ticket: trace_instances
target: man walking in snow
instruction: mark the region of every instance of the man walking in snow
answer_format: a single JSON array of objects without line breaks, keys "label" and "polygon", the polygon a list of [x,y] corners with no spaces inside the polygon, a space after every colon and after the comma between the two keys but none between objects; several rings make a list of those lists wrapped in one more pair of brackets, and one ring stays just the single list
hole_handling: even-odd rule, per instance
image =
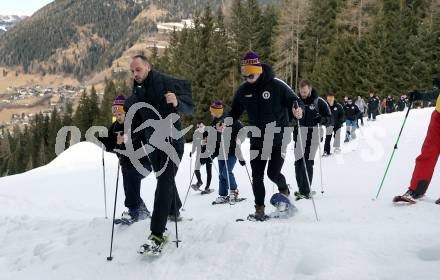
[{"label": "man walking in snow", "polygon": [[[234,175],[233,170],[237,161],[236,151],[237,143],[237,137],[240,130],[243,126],[239,120],[234,120],[231,125],[231,134],[227,136],[223,135],[224,131],[218,128],[225,123],[224,108],[222,101],[215,101],[211,104],[210,109],[211,115],[213,119],[210,126],[217,130],[218,130],[214,153],[211,158],[218,157],[219,177],[219,197],[213,202],[216,204],[221,204],[236,201],[239,193],[237,183]],[[245,162],[241,161],[241,165]]]},{"label": "man walking in snow", "polygon": [[356,101],[355,102],[355,103],[358,107],[360,111],[359,118],[358,116],[357,122],[357,126],[359,129],[359,119],[361,122],[362,127],[364,125],[364,121],[363,120],[364,114],[366,110],[367,105],[366,104],[364,100],[361,96],[358,96]]},{"label": "man walking in snow", "polygon": [[[421,150],[421,154],[417,157],[415,166],[409,188],[405,194],[394,198],[395,203],[402,200],[411,203],[415,203],[415,200],[423,196],[427,190],[432,178],[434,170],[440,154],[440,94],[439,96],[440,88],[440,78],[434,78],[433,82],[436,87],[433,91],[424,93],[420,92],[411,92],[409,98],[411,103],[418,100],[427,101],[436,100],[436,108],[432,114],[426,137]],[[435,203],[440,204],[440,197]]]},{"label": "man walking in snow", "polygon": [[206,193],[210,192],[210,187],[212,176],[212,161],[211,157],[201,157],[202,154],[206,154],[207,146],[207,141],[208,133],[205,129],[205,125],[201,120],[196,123],[197,127],[193,135],[193,141],[192,150],[190,153],[190,157],[195,154],[196,155],[194,173],[197,179],[197,183],[193,184],[192,187],[195,190],[200,190],[200,187],[204,184],[201,178],[201,174],[200,169],[202,165],[205,165],[207,174],[206,183],[204,191]]},{"label": "man walking in snow", "polygon": [[[250,215],[248,219],[262,221],[266,219],[265,210],[265,198],[264,171],[267,164],[268,166],[267,173],[270,180],[276,184],[280,193],[286,196],[290,193],[285,178],[281,172],[284,161],[285,150],[282,150],[284,128],[289,126],[289,121],[292,115],[297,119],[301,119],[303,115],[302,105],[301,101],[287,84],[276,78],[271,66],[266,64],[261,64],[257,54],[249,51],[245,56],[241,58],[241,75],[245,81],[237,90],[233,99],[230,112],[226,116],[238,120],[245,111],[247,112],[250,126],[257,127],[262,135],[254,135],[250,136],[250,149],[258,155],[254,158],[251,158],[250,163],[252,171],[252,186],[255,199],[255,213]],[[282,130],[273,134],[273,139],[272,143],[265,143],[264,138],[267,125],[271,123]],[[300,104],[296,110],[294,104]]]},{"label": "man walking in snow", "polygon": [[347,104],[344,105],[344,109],[346,121],[346,134],[344,142],[348,142],[351,140],[356,138],[357,119],[361,113],[357,105],[352,102],[351,96],[348,100]]},{"label": "man walking in snow", "polygon": [[[125,196],[125,201],[124,203],[128,210],[123,212],[121,217],[120,222],[126,224],[131,224],[139,220],[143,220],[151,215],[140,195],[141,181],[144,177],[141,173],[139,173],[133,165],[128,157],[118,154],[119,162],[121,166],[123,178],[123,184]],[[108,129],[108,137],[98,137],[98,140],[103,143],[107,151],[112,152],[115,148],[125,150],[126,135],[124,135],[124,129],[125,113],[123,108],[125,101],[125,97],[121,95],[113,99],[112,111],[116,120]],[[132,142],[135,147],[140,147],[143,140],[144,139],[142,134],[137,133],[132,135]],[[147,157],[141,158],[141,163],[147,170],[151,171],[151,166]],[[137,124],[134,121],[133,124]]]},{"label": "man walking in snow", "polygon": [[343,124],[345,120],[345,115],[344,110],[342,105],[335,100],[335,94],[330,91],[327,95],[327,102],[329,106],[332,113],[332,125],[326,127],[326,135],[324,148],[324,152],[323,156],[329,156],[331,153],[330,144],[333,135],[334,137],[334,142],[333,147],[336,149],[334,150],[336,153],[340,152],[340,144],[341,132]]},{"label": "man walking in snow", "polygon": [[380,100],[375,96],[374,92],[370,92],[369,95],[370,95],[368,99],[368,120],[371,120],[376,121],[376,116],[378,115],[379,111]]},{"label": "man walking in snow", "polygon": [[[170,122],[168,128],[169,133],[166,139],[171,150],[167,151],[162,150],[154,145],[159,139],[152,139],[155,131],[153,127],[148,126],[141,130],[144,135],[147,147],[152,149],[147,154],[157,178],[157,184],[155,193],[154,204],[150,227],[151,233],[143,247],[145,251],[158,251],[166,240],[164,234],[168,216],[179,215],[179,211],[181,203],[176,186],[175,179],[179,163],[182,157],[184,149],[184,139],[171,135],[173,130],[181,131],[181,121],[168,117],[175,113],[192,114],[194,106],[191,95],[191,87],[189,82],[170,77],[152,69],[146,57],[142,55],[137,55],[132,60],[130,67],[134,78],[133,93],[126,101],[124,107],[125,111],[128,112],[130,108],[139,102],[143,102],[147,103],[149,107],[144,107],[138,110],[136,114],[139,114],[143,122],[154,120],[163,120],[169,118]],[[177,153],[178,158],[172,157],[174,151]]]},{"label": "man walking in snow", "polygon": [[294,133],[295,149],[295,167],[296,179],[299,191],[295,193],[296,199],[310,198],[310,188],[313,178],[313,169],[316,152],[324,134],[323,130],[320,126],[330,126],[332,121],[332,114],[326,101],[319,97],[318,91],[314,88],[309,80],[301,80],[299,84],[300,93],[300,97],[305,106],[304,117],[299,120],[299,126],[295,127]]}]

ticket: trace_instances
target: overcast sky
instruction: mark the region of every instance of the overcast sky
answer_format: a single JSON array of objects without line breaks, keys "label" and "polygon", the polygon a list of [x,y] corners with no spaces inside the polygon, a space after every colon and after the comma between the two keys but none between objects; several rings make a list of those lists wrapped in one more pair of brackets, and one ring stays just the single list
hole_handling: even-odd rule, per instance
[{"label": "overcast sky", "polygon": [[33,14],[33,13],[47,4],[51,2],[53,2],[53,0],[0,0],[0,15],[27,15],[29,16]]}]

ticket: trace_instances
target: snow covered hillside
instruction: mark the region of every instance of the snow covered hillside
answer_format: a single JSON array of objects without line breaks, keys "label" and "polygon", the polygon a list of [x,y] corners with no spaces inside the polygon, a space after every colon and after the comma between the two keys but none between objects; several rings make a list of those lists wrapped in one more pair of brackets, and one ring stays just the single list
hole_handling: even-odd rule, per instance
[{"label": "snow covered hillside", "polygon": [[[404,112],[378,116],[378,122],[368,122],[361,130],[355,142],[343,145],[343,154],[322,159],[323,178],[325,193],[320,195],[319,159],[315,161],[314,189],[319,193],[315,200],[320,221],[316,221],[311,200],[302,200],[295,203],[299,211],[290,220],[273,220],[266,222],[235,222],[235,218],[244,218],[254,210],[252,190],[244,167],[237,164],[235,170],[241,195],[249,199],[236,205],[210,205],[217,193],[203,196],[190,190],[184,215],[194,220],[179,223],[179,236],[182,241],[178,249],[171,242],[161,258],[149,259],[135,253],[149,233],[149,219],[128,227],[116,226],[112,263],[105,260],[109,251],[117,163],[115,154],[106,153],[107,202],[109,219],[104,218],[101,154],[100,148],[90,143],[81,143],[73,146],[49,164],[22,174],[0,179],[0,279],[107,279],[303,279],[341,280],[402,279],[434,280],[440,275],[440,207],[432,202],[440,196],[440,171],[438,166],[425,200],[413,206],[395,206],[391,203],[392,197],[405,191],[411,176],[415,158],[419,153],[433,109],[411,110],[401,141],[379,199],[373,200],[404,117]],[[190,145],[187,146],[177,179],[180,196],[183,201],[189,182],[189,157]],[[151,175],[142,182],[142,196],[151,210],[155,186],[155,178]],[[293,161],[293,151],[290,147],[283,171],[294,190],[296,189]],[[272,207],[268,201],[274,190],[273,183],[266,181],[266,208],[269,213]],[[123,210],[123,191],[121,178],[117,208],[117,217]],[[174,224],[168,224],[172,239],[174,239]],[[248,157],[248,143],[245,143],[244,154]],[[217,187],[216,169],[212,186]],[[206,175],[202,167],[202,179]]]}]

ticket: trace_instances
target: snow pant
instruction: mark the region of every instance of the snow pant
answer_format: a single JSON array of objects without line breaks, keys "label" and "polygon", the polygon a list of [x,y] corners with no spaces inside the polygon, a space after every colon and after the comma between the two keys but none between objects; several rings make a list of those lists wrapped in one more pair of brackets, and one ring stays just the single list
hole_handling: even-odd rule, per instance
[{"label": "snow pant", "polygon": [[340,143],[341,127],[328,126],[330,127],[326,127],[326,136],[325,140],[324,151],[329,154],[330,154],[331,150],[330,147],[332,137],[336,138],[334,140],[333,147],[336,148],[340,148]]},{"label": "snow pant", "polygon": [[252,187],[256,206],[264,206],[265,197],[264,174],[265,169],[268,164],[267,173],[269,179],[277,185],[279,191],[286,191],[288,188],[285,177],[281,172],[282,167],[284,163],[284,159],[282,155],[286,150],[282,151],[282,147],[273,146],[269,154],[265,152],[262,147],[250,146],[251,151],[258,151],[258,156],[252,159],[251,159],[250,163],[252,171]]},{"label": "snow pant", "polygon": [[[149,156],[154,170],[156,173],[157,184],[155,193],[153,213],[152,214],[150,228],[152,233],[156,235],[161,236],[165,230],[168,217],[168,215],[174,215],[175,211],[179,211],[182,205],[176,186],[175,178],[178,168],[168,155],[159,149],[155,149]],[[182,158],[184,148],[182,143],[178,143],[172,146],[176,149],[176,151],[180,161]]]},{"label": "snow pant", "polygon": [[[309,195],[310,191],[310,187],[307,179],[307,175],[312,185],[313,176],[313,172],[314,160],[318,146],[320,142],[318,131],[318,127],[303,127],[301,130],[301,142],[297,138],[299,137],[294,137],[295,141],[295,171],[296,179],[299,191],[303,195]],[[300,147],[302,143],[303,147]],[[303,164],[305,159],[305,165]],[[295,131],[297,132],[297,128]]]},{"label": "snow pant", "polygon": [[368,119],[371,119],[376,120],[376,116],[378,115],[378,110],[376,109],[372,110],[368,109]]},{"label": "snow pant", "polygon": [[[211,181],[212,177],[212,163],[211,161],[207,161],[205,164],[206,172],[207,173],[206,184],[205,188],[208,189],[210,186]],[[196,170],[194,172],[196,176],[197,180],[200,185],[204,183],[203,182],[201,178],[201,174],[200,169]],[[201,164],[202,165],[204,164],[203,163]]]},{"label": "snow pant", "polygon": [[364,125],[363,116],[364,118],[364,114],[365,113],[361,112],[357,120],[357,126],[359,129],[359,119],[361,122],[362,127]]},{"label": "snow pant", "polygon": [[140,206],[145,205],[140,195],[141,180],[145,177],[137,171],[131,164],[123,164],[121,166],[123,178],[123,184],[125,196],[124,206],[128,208],[130,212],[138,210]]},{"label": "snow pant", "polygon": [[[219,194],[220,196],[224,196],[228,195],[228,189],[231,190],[235,190],[237,189],[237,185],[233,171],[235,164],[237,160],[236,156],[229,154],[227,160],[218,160],[219,170]],[[229,176],[229,180],[228,182],[228,178]]]},{"label": "snow pant", "polygon": [[356,137],[356,130],[357,126],[356,121],[352,120],[346,120],[346,136],[345,140],[347,141],[351,139],[355,139]]},{"label": "snow pant", "polygon": [[417,158],[415,167],[410,184],[410,189],[414,191],[416,194],[421,195],[425,193],[429,185],[433,175],[434,169],[438,160],[440,152],[440,112],[434,111],[431,118],[426,137],[422,146],[421,153]]}]

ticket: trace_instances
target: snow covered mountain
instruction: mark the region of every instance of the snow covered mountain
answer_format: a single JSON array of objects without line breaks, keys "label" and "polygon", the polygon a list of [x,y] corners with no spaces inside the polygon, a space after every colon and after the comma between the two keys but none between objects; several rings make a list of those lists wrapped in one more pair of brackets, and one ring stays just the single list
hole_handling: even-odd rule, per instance
[{"label": "snow covered mountain", "polygon": [[19,22],[27,17],[28,16],[9,15],[0,15],[0,33],[1,35],[4,31],[5,32],[14,26]]},{"label": "snow covered mountain", "polygon": [[[404,117],[403,112],[379,116],[377,122],[369,122],[360,130],[358,139],[343,146],[342,154],[322,159],[324,196],[320,194],[321,184],[318,159],[316,160],[313,187],[319,193],[315,200],[319,217],[316,222],[311,201],[303,200],[294,203],[299,210],[290,220],[273,220],[266,222],[235,222],[235,218],[243,218],[253,211],[252,189],[244,167],[237,164],[235,171],[241,195],[249,199],[236,205],[211,205],[217,194],[203,196],[191,190],[183,215],[194,219],[179,224],[179,237],[182,241],[178,249],[171,242],[161,258],[151,260],[136,254],[139,245],[144,242],[148,233],[149,219],[127,227],[117,226],[115,230],[113,261],[107,262],[112,220],[104,218],[101,149],[90,143],[81,143],[73,146],[47,165],[22,174],[0,179],[0,279],[186,279],[312,279],[333,280],[412,279],[434,280],[440,273],[440,227],[438,223],[440,207],[432,202],[440,196],[440,173],[438,167],[426,197],[418,205],[397,207],[390,202],[393,196],[404,192],[410,179],[415,159],[420,150],[433,108],[411,111],[397,151],[379,200],[373,200]],[[117,164],[116,155],[105,153],[108,216],[113,212]],[[183,201],[188,188],[190,172],[189,144],[187,146],[177,177],[179,192]],[[151,175],[142,182],[142,196],[151,210],[155,188],[155,178]],[[283,170],[292,188],[296,189],[293,161],[293,152],[290,146]],[[268,201],[276,188],[266,180],[266,209],[272,211]],[[123,195],[121,178],[116,212],[118,217],[123,210]],[[245,157],[249,158],[248,143],[244,146]],[[169,225],[171,237],[174,240],[174,225]],[[217,187],[216,168],[212,186]]]}]

